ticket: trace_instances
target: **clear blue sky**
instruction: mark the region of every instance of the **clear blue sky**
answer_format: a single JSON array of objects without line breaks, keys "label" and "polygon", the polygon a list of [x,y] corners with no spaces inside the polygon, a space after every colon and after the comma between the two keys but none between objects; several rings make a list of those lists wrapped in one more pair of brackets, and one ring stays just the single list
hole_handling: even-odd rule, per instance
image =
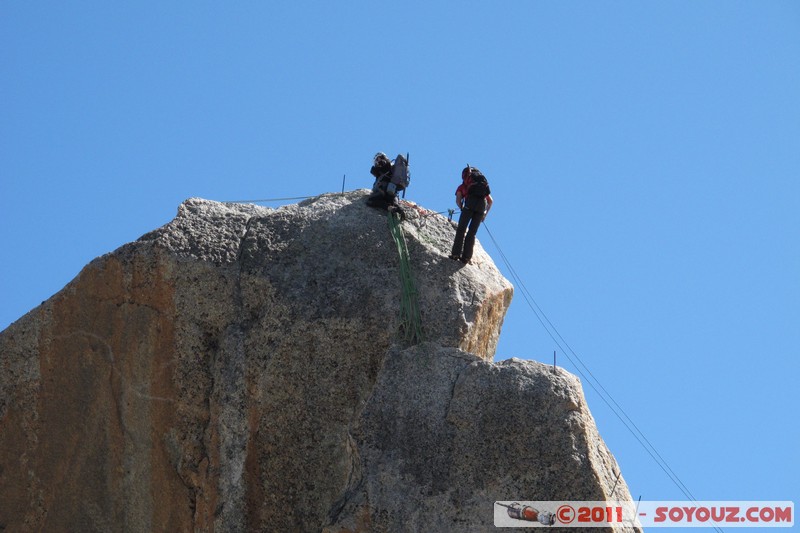
[{"label": "clear blue sky", "polygon": [[[460,169],[467,163],[480,167],[490,180],[496,204],[487,222],[505,254],[559,332],[652,443],[698,500],[797,500],[800,495],[798,360],[800,353],[800,3],[787,1],[555,2],[534,1],[294,2],[39,2],[7,0],[0,5],[0,298],[0,329],[61,289],[87,262],[169,221],[187,197],[229,200],[302,196],[340,190],[343,174],[349,188],[370,187],[369,165],[375,151],[410,152],[413,180],[407,198],[439,211],[450,208]],[[584,384],[590,407],[636,498],[661,501],[686,499],[588,384]],[[518,292],[504,327],[498,358],[520,357],[550,362],[556,346]],[[497,251],[482,228],[478,237],[505,272]],[[562,354],[558,361],[575,373],[576,369]]]}]

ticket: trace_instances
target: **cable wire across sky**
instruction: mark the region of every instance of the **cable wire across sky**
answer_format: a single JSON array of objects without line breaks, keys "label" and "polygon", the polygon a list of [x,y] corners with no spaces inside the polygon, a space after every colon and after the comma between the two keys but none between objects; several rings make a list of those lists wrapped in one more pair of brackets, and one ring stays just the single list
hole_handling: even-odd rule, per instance
[{"label": "cable wire across sky", "polygon": [[[692,501],[698,501],[659,452],[620,405],[616,401],[583,361],[564,339],[538,304],[526,286],[501,248],[488,226],[484,223],[485,229],[513,280],[521,289],[522,295],[527,304],[549,336],[573,364],[578,372],[612,411],[661,469],[687,498]],[[717,531],[724,531],[720,528],[713,527]]]}]

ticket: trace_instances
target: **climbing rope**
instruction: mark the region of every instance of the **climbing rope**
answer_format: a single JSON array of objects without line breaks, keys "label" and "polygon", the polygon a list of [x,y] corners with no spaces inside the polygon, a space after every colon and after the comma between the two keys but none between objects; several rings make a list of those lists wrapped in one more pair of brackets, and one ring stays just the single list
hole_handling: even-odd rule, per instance
[{"label": "climbing rope", "polygon": [[402,289],[401,310],[401,328],[406,342],[412,345],[422,342],[423,338],[417,294],[411,271],[408,251],[405,238],[396,216],[390,211],[387,216],[390,231],[397,247],[399,258],[399,266]]}]

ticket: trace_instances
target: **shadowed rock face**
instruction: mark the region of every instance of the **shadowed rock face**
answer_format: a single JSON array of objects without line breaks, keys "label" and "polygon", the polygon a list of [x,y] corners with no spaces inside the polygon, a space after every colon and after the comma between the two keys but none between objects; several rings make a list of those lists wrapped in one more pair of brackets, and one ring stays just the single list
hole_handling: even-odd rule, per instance
[{"label": "shadowed rock face", "polygon": [[[479,531],[492,529],[493,500],[605,499],[614,484],[618,467],[597,433],[576,377],[535,363],[515,360],[491,364],[513,289],[478,245],[474,265],[462,266],[446,258],[455,231],[445,219],[410,205],[404,226],[426,343],[406,348],[400,341],[400,283],[397,249],[390,236],[385,213],[364,206],[365,190],[341,195],[328,195],[277,209],[188,199],[171,223],[89,264],[68,286],[0,334],[0,530],[85,531]],[[613,496],[630,498],[622,480]]]}]

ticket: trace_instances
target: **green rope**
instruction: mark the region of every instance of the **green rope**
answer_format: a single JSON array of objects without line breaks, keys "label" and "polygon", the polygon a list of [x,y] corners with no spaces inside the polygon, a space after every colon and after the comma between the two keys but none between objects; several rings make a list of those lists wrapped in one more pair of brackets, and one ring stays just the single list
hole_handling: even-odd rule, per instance
[{"label": "green rope", "polygon": [[417,294],[411,272],[408,250],[403,232],[397,219],[393,213],[389,212],[388,217],[389,227],[398,250],[401,282],[402,286],[401,319],[401,328],[404,334],[405,341],[412,345],[422,342],[423,338]]}]

